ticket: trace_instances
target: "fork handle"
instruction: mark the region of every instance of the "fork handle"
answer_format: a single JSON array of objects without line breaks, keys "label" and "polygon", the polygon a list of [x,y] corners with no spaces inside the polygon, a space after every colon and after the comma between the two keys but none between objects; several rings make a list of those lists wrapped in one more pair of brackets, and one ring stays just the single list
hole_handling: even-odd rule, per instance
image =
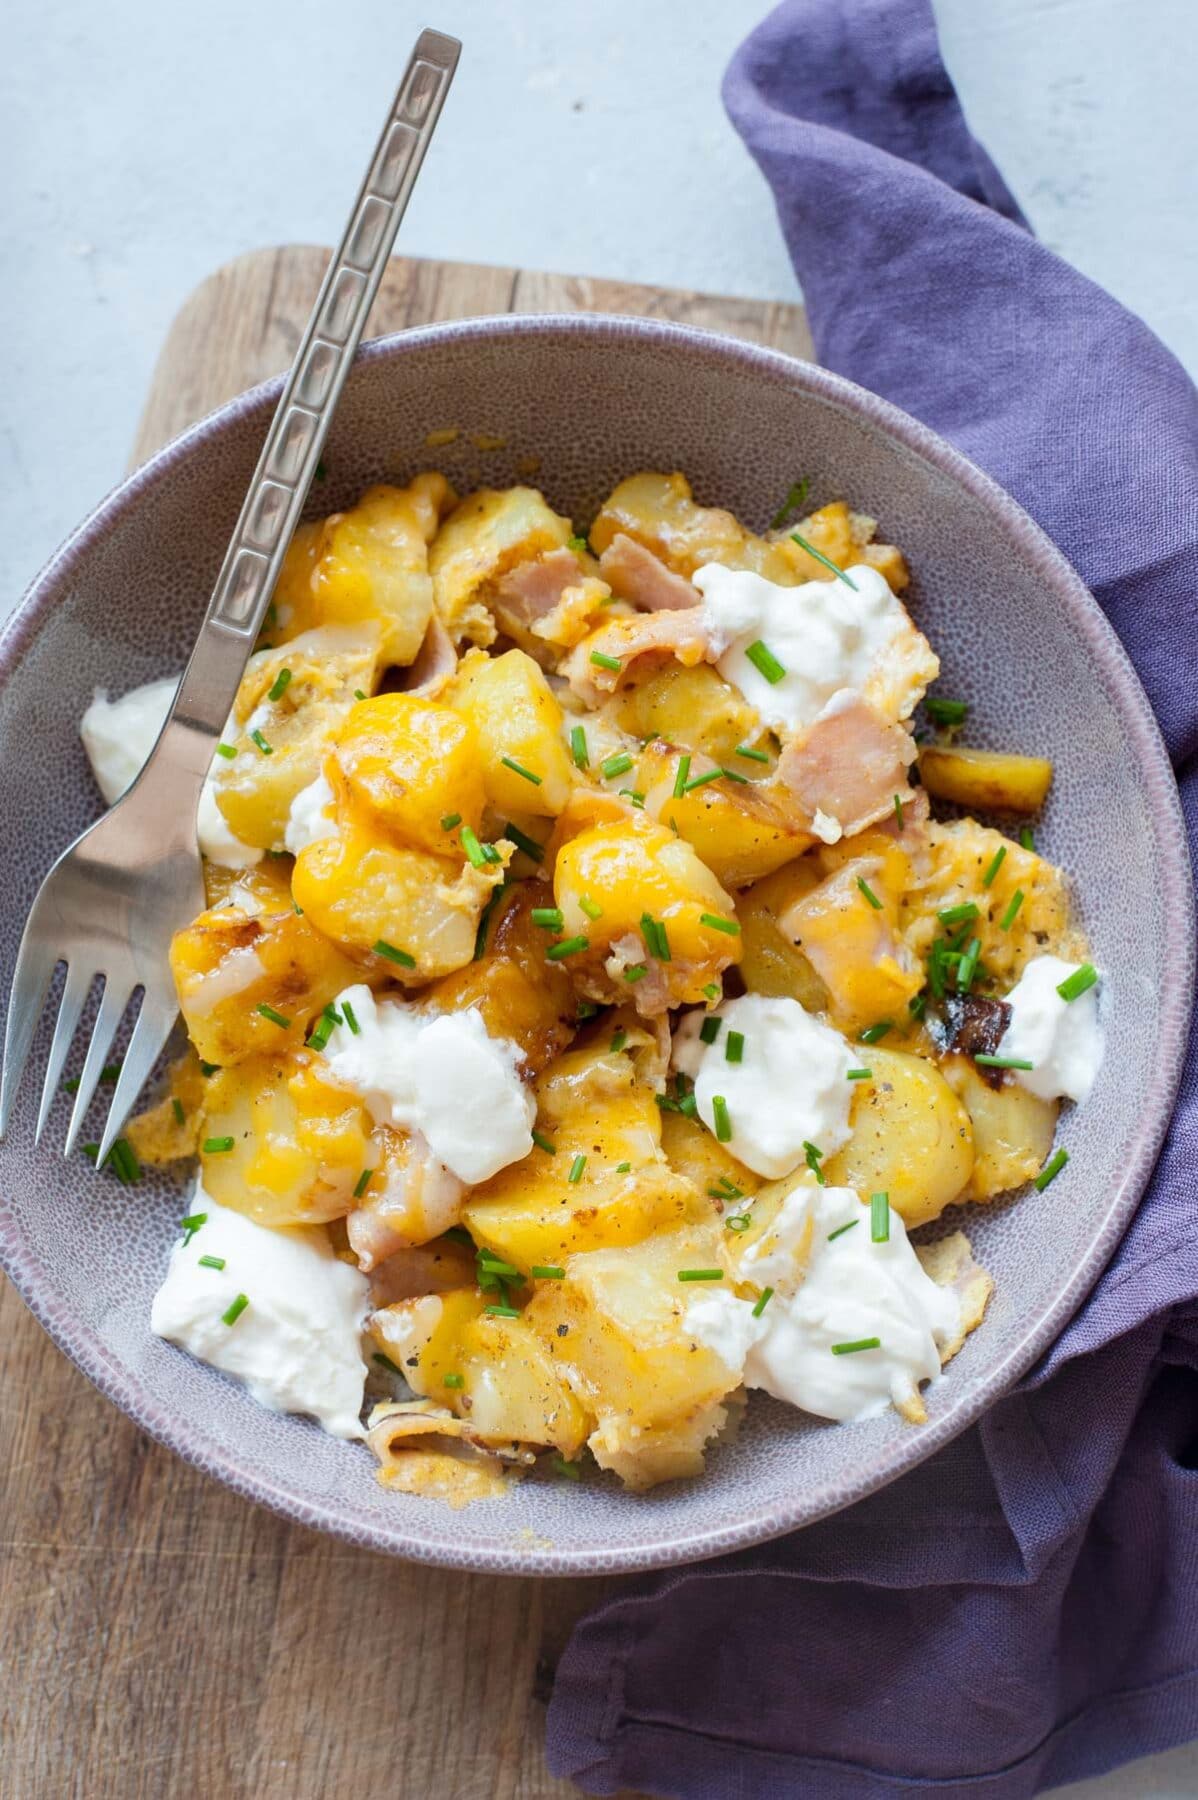
[{"label": "fork handle", "polygon": [[172,759],[179,756],[201,780],[225,724],[318,465],[328,429],[459,58],[462,45],[455,38],[427,29],[418,38],[341,241],[330,262],[278,404],[195,645],[176,694],[159,746],[173,737]]}]

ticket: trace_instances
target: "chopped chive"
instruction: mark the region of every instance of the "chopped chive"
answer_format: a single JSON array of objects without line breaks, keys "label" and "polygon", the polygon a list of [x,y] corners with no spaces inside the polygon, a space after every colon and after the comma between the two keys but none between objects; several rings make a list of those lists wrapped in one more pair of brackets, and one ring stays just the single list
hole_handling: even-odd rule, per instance
[{"label": "chopped chive", "polygon": [[318,461],[313,479],[320,481],[324,481],[327,477],[327,467],[322,457]]},{"label": "chopped chive", "polygon": [[540,863],[544,854],[544,847],[519,829],[509,820],[504,827],[502,835],[515,845],[517,849],[536,863]]},{"label": "chopped chive", "polygon": [[693,1118],[697,1116],[697,1101],[693,1092],[682,1095],[677,1102],[677,1110],[685,1116]]},{"label": "chopped chive", "polygon": [[957,968],[956,983],[957,990],[964,993],[969,991],[976,973],[981,949],[981,940],[975,937],[970,940],[967,950],[962,956]]},{"label": "chopped chive", "polygon": [[552,1155],[556,1154],[556,1145],[547,1137],[535,1129],[531,1134],[533,1144],[547,1154]]},{"label": "chopped chive", "polygon": [[252,740],[263,755],[268,756],[273,754],[273,748],[260,729],[255,729],[251,734]]},{"label": "chopped chive", "polygon": [[728,1063],[736,1064],[743,1062],[744,1042],[745,1044],[744,1034],[736,1031],[729,1031],[725,1046],[725,1058]]},{"label": "chopped chive", "polygon": [[216,745],[216,754],[228,760],[236,759],[237,751],[235,747],[226,743],[222,742]]},{"label": "chopped chive", "polygon": [[182,1104],[177,1096],[172,1098],[172,1108],[176,1122],[181,1125],[185,1124],[185,1112]]},{"label": "chopped chive", "polygon": [[752,1310],[752,1317],[757,1318],[761,1317],[775,1290],[772,1286],[766,1286],[760,1295]]},{"label": "chopped chive", "polygon": [[577,1153],[573,1159],[567,1178],[569,1183],[575,1184],[580,1183],[587,1159],[585,1153]]},{"label": "chopped chive", "polygon": [[893,1029],[893,1020],[886,1019],[876,1023],[860,1034],[860,1042],[870,1045],[878,1043]]},{"label": "chopped chive", "polygon": [[484,1309],[488,1315],[505,1318],[520,1318],[519,1309],[507,1305],[489,1304]]},{"label": "chopped chive", "polygon": [[[724,1222],[726,1229],[738,1235],[743,1233],[749,1229],[751,1224],[750,1215],[741,1213],[728,1216]],[[718,1189],[709,1188],[708,1193],[714,1197],[723,1197]]]},{"label": "chopped chive", "polygon": [[589,765],[589,753],[585,729],[580,724],[572,728],[570,734],[571,753],[576,767],[581,770],[585,770]]},{"label": "chopped chive", "polygon": [[681,1282],[706,1281],[717,1281],[723,1279],[723,1269],[694,1269],[678,1270],[677,1279]]},{"label": "chopped chive", "polygon": [[398,1365],[385,1353],[376,1351],[371,1356],[373,1361],[393,1374],[402,1378],[402,1372]]},{"label": "chopped chive", "polygon": [[545,950],[548,960],[557,961],[578,953],[585,951],[589,948],[589,939],[584,935],[579,934],[573,937],[559,941]]},{"label": "chopped chive", "polygon": [[859,591],[855,582],[835,563],[796,531],[792,531],[789,536],[810,555],[827,568],[854,591]]},{"label": "chopped chive", "polygon": [[874,910],[882,910],[882,902],[873,891],[864,877],[858,877],[856,885],[867,902]]},{"label": "chopped chive", "polygon": [[982,886],[988,889],[992,884],[998,873],[1007,854],[1006,846],[1000,846],[986,870],[982,879]]},{"label": "chopped chive", "polygon": [[713,981],[705,985],[702,991],[707,998],[710,1004],[714,1006],[719,1003],[721,996],[721,988],[719,983]]},{"label": "chopped chive", "polygon": [[372,945],[373,953],[401,966],[410,969],[415,969],[417,965],[416,960],[410,953],[395,946],[380,938]]},{"label": "chopped chive", "polygon": [[1031,1071],[1035,1065],[1030,1061],[1016,1058],[1002,1057],[997,1055],[985,1053],[975,1053],[974,1060],[978,1065],[1003,1070],[1016,1070]]},{"label": "chopped chive", "polygon": [[1057,986],[1057,991],[1062,1000],[1071,1002],[1094,986],[1099,978],[1095,966],[1088,962],[1083,964]]},{"label": "chopped chive", "polygon": [[646,964],[636,964],[626,968],[623,973],[623,978],[626,983],[633,984],[640,981],[648,972]]},{"label": "chopped chive", "polygon": [[640,923],[643,940],[650,955],[662,962],[671,962],[671,952],[666,928],[663,922],[655,919],[647,912],[642,915]]},{"label": "chopped chive", "polygon": [[589,549],[587,538],[580,534],[572,534],[567,541],[567,547],[576,554],[585,552]]},{"label": "chopped chive", "polygon": [[857,1219],[853,1219],[828,1234],[827,1241],[831,1242],[853,1229],[861,1222]]},{"label": "chopped chive", "polygon": [[444,815],[441,819],[440,823],[443,830],[450,831],[456,828],[461,822],[462,814],[455,812]]},{"label": "chopped chive", "polygon": [[505,755],[500,760],[503,765],[534,785],[542,786],[542,777],[534,773],[512,757]]},{"label": "chopped chive", "polygon": [[360,1029],[353,1007],[348,1001],[342,1001],[342,1010],[345,1022],[353,1035],[359,1035]]},{"label": "chopped chive", "polygon": [[620,796],[629,798],[631,804],[638,809],[643,809],[645,800],[645,796],[642,792],[632,789],[619,789]]},{"label": "chopped chive", "polygon": [[703,1019],[699,1032],[700,1040],[707,1045],[715,1042],[722,1028],[723,1020],[716,1016],[710,1015]]},{"label": "chopped chive", "polygon": [[249,1304],[248,1296],[240,1292],[221,1316],[222,1322],[227,1326],[232,1326],[247,1308]]},{"label": "chopped chive", "polygon": [[616,1165],[615,1172],[621,1174],[631,1172],[631,1164],[628,1160]]},{"label": "chopped chive", "polygon": [[940,922],[947,927],[972,921],[979,916],[979,908],[972,902],[965,902],[938,912],[937,916]]},{"label": "chopped chive", "polygon": [[776,530],[783,525],[788,515],[802,507],[805,501],[809,487],[809,477],[804,476],[799,483],[793,483],[780,507],[771,520],[769,529]]},{"label": "chopped chive", "polygon": [[354,1187],[353,1198],[361,1198],[365,1193],[374,1172],[373,1168],[363,1168]]},{"label": "chopped chive", "polygon": [[285,667],[280,670],[268,692],[268,701],[277,702],[283,697],[292,679],[292,673],[289,668]]},{"label": "chopped chive", "polygon": [[551,1466],[554,1472],[559,1476],[575,1482],[580,1482],[582,1478],[582,1471],[579,1463],[575,1461],[570,1461],[558,1454],[551,1459]]},{"label": "chopped chive", "polygon": [[908,1009],[912,1017],[917,1021],[923,1021],[926,1009],[926,995],[920,993],[912,998],[908,1003]]},{"label": "chopped chive", "polygon": [[620,659],[598,651],[591,651],[590,656],[590,661],[593,666],[614,672],[620,672],[622,668]]},{"label": "chopped chive", "polygon": [[490,1251],[483,1249],[478,1252],[478,1261],[484,1272],[491,1275],[516,1280],[520,1279],[520,1270],[512,1263]]},{"label": "chopped chive", "polygon": [[728,1142],[732,1139],[732,1125],[725,1097],[721,1095],[715,1095],[712,1099],[712,1109],[717,1141]]},{"label": "chopped chive", "polygon": [[745,653],[747,658],[764,678],[774,686],[783,679],[787,671],[762,640],[757,640],[748,646]]},{"label": "chopped chive", "polygon": [[769,753],[759,749],[742,743],[735,747],[735,754],[743,758],[766,764],[770,761]]},{"label": "chopped chive", "polygon": [[531,909],[530,916],[532,922],[541,928],[553,931],[560,931],[564,923],[564,914],[559,908],[551,907],[536,907]]},{"label": "chopped chive", "polygon": [[1024,899],[1024,892],[1017,888],[1000,922],[1000,929],[1009,930],[1013,923],[1019,911]]},{"label": "chopped chive", "polygon": [[255,1010],[270,1022],[282,1029],[289,1029],[293,1020],[266,1003],[259,1003]]},{"label": "chopped chive", "polygon": [[928,716],[935,724],[943,726],[963,723],[969,711],[967,702],[935,697],[928,697],[925,703]]},{"label": "chopped chive", "polygon": [[473,867],[481,867],[486,860],[477,835],[470,826],[463,826],[460,835],[460,843]]},{"label": "chopped chive", "polygon": [[633,767],[633,758],[629,752],[619,752],[605,759],[600,766],[602,775],[606,779],[612,779],[626,772]]},{"label": "chopped chive", "polygon": [[673,798],[679,798],[685,793],[691,764],[691,757],[689,753],[685,753],[680,756],[676,770],[673,788]]},{"label": "chopped chive", "polygon": [[872,1071],[864,1067],[851,1069],[847,1073],[847,1079],[851,1081],[863,1080],[872,1078]]},{"label": "chopped chive", "polygon": [[740,925],[736,920],[705,912],[700,915],[700,924],[710,929],[716,930],[729,935],[740,935],[741,929]]},{"label": "chopped chive", "polygon": [[219,1271],[223,1271],[226,1266],[226,1258],[209,1255],[205,1255],[198,1258],[199,1266]]},{"label": "chopped chive", "polygon": [[579,900],[580,909],[592,920],[597,920],[603,916],[603,909],[592,899],[587,895],[582,895]]},{"label": "chopped chive", "polygon": [[464,1377],[460,1372],[448,1371],[442,1377],[442,1385],[452,1390],[461,1389],[464,1385]]},{"label": "chopped chive", "polygon": [[904,820],[902,800],[899,794],[895,792],[894,799],[894,808],[897,824],[900,831],[904,830]]},{"label": "chopped chive", "polygon": [[367,697],[364,691],[357,687],[354,691],[354,699],[357,701],[364,701]]},{"label": "chopped chive", "polygon": [[202,1145],[203,1154],[218,1154],[230,1152],[234,1146],[234,1137],[230,1135],[206,1138]]},{"label": "chopped chive", "polygon": [[565,1271],[562,1266],[552,1265],[531,1265],[530,1274],[534,1279],[561,1280],[565,1278]]},{"label": "chopped chive", "polygon": [[880,1338],[875,1336],[832,1345],[831,1353],[836,1356],[853,1354],[874,1349],[880,1348],[881,1342]]},{"label": "chopped chive", "polygon": [[321,1052],[325,1050],[335,1022],[326,1016],[322,1016],[310,1035],[305,1041],[306,1047]]},{"label": "chopped chive", "polygon": [[1035,1178],[1033,1184],[1038,1191],[1043,1191],[1064,1167],[1068,1160],[1068,1153],[1063,1149],[1059,1149]]},{"label": "chopped chive", "polygon": [[890,1213],[888,1191],[871,1193],[870,1205],[871,1241],[881,1243],[889,1241],[890,1233]]},{"label": "chopped chive", "polygon": [[628,1034],[624,1028],[620,1028],[614,1033],[610,1043],[610,1051],[616,1053],[623,1050],[627,1044]]},{"label": "chopped chive", "polygon": [[721,768],[720,773],[726,779],[741,785],[748,785],[748,778],[739,772],[726,766]]},{"label": "chopped chive", "polygon": [[208,1214],[204,1212],[185,1216],[180,1222],[180,1226],[185,1231],[184,1245],[190,1242],[192,1236],[207,1222]]},{"label": "chopped chive", "polygon": [[824,1153],[819,1148],[809,1141],[805,1141],[803,1146],[805,1154],[806,1166],[814,1176],[819,1185],[826,1185],[826,1178],[820,1166]]},{"label": "chopped chive", "polygon": [[718,767],[687,780],[680,791],[684,794],[710,784],[723,776],[723,770]]},{"label": "chopped chive", "polygon": [[1022,848],[1027,851],[1034,853],[1035,848],[1033,834],[1030,827],[1024,826],[1020,832],[1020,843]]},{"label": "chopped chive", "polygon": [[489,864],[499,864],[502,860],[501,854],[493,843],[486,842],[481,845],[481,850],[484,861]]}]

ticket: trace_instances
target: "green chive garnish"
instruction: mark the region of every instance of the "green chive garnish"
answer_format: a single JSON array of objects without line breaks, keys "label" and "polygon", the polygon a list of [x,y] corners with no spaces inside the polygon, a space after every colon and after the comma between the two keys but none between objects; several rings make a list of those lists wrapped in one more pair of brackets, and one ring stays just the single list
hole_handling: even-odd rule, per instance
[{"label": "green chive garnish", "polygon": [[676,770],[673,788],[673,798],[679,798],[685,793],[691,764],[691,757],[688,752],[680,756]]},{"label": "green chive garnish", "polygon": [[564,915],[560,909],[553,907],[536,907],[531,909],[530,916],[532,922],[542,928],[554,931],[560,931],[564,923]]},{"label": "green chive garnish", "polygon": [[770,522],[769,529],[774,530],[780,529],[788,515],[803,506],[809,487],[809,478],[805,476],[797,483],[791,486],[782,504]]},{"label": "green chive garnish", "polygon": [[1000,927],[1005,930],[1009,930],[1013,923],[1019,911],[1024,899],[1024,892],[1017,888],[1000,922]]},{"label": "green chive garnish", "polygon": [[189,1242],[191,1238],[207,1221],[209,1215],[205,1212],[186,1216],[180,1222],[180,1226],[185,1231],[184,1246]]},{"label": "green chive garnish", "polygon": [[461,845],[472,865],[477,868],[482,866],[486,860],[477,835],[471,827],[465,826],[461,829],[460,838]]},{"label": "green chive garnish", "polygon": [[730,1031],[726,1040],[725,1049],[726,1062],[735,1064],[742,1063],[745,1039],[742,1033],[735,1031]]},{"label": "green chive garnish", "polygon": [[787,671],[761,639],[748,646],[745,653],[747,658],[759,672],[771,685],[775,685],[785,677]]},{"label": "green chive garnish", "polygon": [[876,1192],[871,1194],[870,1206],[871,1224],[871,1242],[880,1243],[889,1241],[890,1233],[890,1213],[888,1192]]},{"label": "green chive garnish", "polygon": [[219,1136],[205,1139],[202,1145],[203,1154],[218,1154],[230,1152],[234,1146],[234,1136]]},{"label": "green chive garnish", "polygon": [[687,780],[680,792],[684,794],[707,785],[722,777],[724,771],[719,768],[715,768],[692,778]]},{"label": "green chive garnish", "polygon": [[546,954],[548,960],[558,961],[575,954],[585,951],[589,948],[589,939],[582,934],[560,941],[547,949]]},{"label": "green chive garnish", "polygon": [[962,724],[968,715],[968,704],[962,701],[930,697],[925,701],[928,717],[939,726]]},{"label": "green chive garnish", "polygon": [[1084,963],[1057,986],[1057,991],[1062,1000],[1071,1002],[1094,986],[1098,979],[1098,973],[1093,964]]},{"label": "green chive garnish", "polygon": [[260,729],[255,729],[251,734],[252,740],[263,755],[268,756],[273,754],[273,748]]},{"label": "green chive garnish", "polygon": [[222,1315],[222,1322],[227,1326],[232,1326],[246,1309],[249,1304],[248,1296],[240,1292]]},{"label": "green chive garnish", "polygon": [[443,816],[440,822],[442,830],[450,831],[456,828],[461,822],[461,814],[455,812]]},{"label": "green chive garnish", "polygon": [[596,920],[602,917],[603,909],[592,899],[587,895],[582,895],[579,900],[580,909],[591,919]]},{"label": "green chive garnish", "polygon": [[806,1166],[814,1176],[819,1185],[826,1185],[826,1178],[820,1166],[824,1153],[819,1148],[809,1141],[805,1141],[803,1146],[805,1154]]},{"label": "green chive garnish", "polygon": [[360,1029],[352,1005],[347,1001],[342,1001],[342,1010],[345,1022],[353,1035],[359,1035]]},{"label": "green chive garnish", "polygon": [[290,1028],[292,1020],[266,1003],[259,1003],[255,1010],[270,1022],[282,1029]]},{"label": "green chive garnish", "polygon": [[872,1071],[864,1067],[849,1070],[846,1078],[852,1081],[863,1080],[872,1078]]},{"label": "green chive garnish", "polygon": [[547,1154],[552,1155],[556,1153],[556,1147],[552,1141],[542,1133],[534,1130],[531,1134],[533,1144]]},{"label": "green chive garnish", "polygon": [[586,1165],[587,1158],[584,1153],[577,1153],[573,1159],[567,1178],[569,1183],[576,1184],[580,1182]]},{"label": "green chive garnish", "polygon": [[416,960],[410,953],[395,946],[380,938],[373,946],[373,953],[401,966],[410,969],[415,969],[417,965]]},{"label": "green chive garnish", "polygon": [[959,992],[968,992],[975,976],[980,955],[981,943],[980,938],[974,937],[970,942],[957,967],[956,985]]},{"label": "green chive garnish", "polygon": [[1068,1153],[1063,1149],[1059,1149],[1034,1180],[1033,1184],[1038,1191],[1043,1191],[1064,1167],[1068,1160]]},{"label": "green chive garnish", "polygon": [[551,1467],[558,1476],[580,1483],[582,1477],[582,1471],[578,1462],[570,1462],[558,1454],[551,1459]]},{"label": "green chive garnish", "polygon": [[627,1160],[617,1165],[615,1172],[622,1174],[631,1172],[631,1163]]},{"label": "green chive garnish", "polygon": [[605,779],[612,779],[626,772],[633,767],[633,757],[627,752],[620,752],[609,757],[600,764],[601,772]]},{"label": "green chive garnish", "polygon": [[810,555],[827,568],[854,591],[859,591],[855,582],[836,564],[797,532],[791,532],[790,537]]},{"label": "green chive garnish", "polygon": [[847,1355],[869,1350],[880,1348],[881,1342],[880,1338],[875,1336],[832,1345],[831,1350],[833,1355]]},{"label": "green chive garnish", "polygon": [[627,1044],[628,1034],[625,1029],[620,1028],[613,1035],[610,1045],[611,1052],[617,1053],[623,1050]]},{"label": "green chive garnish", "polygon": [[520,1314],[518,1309],[507,1305],[492,1304],[485,1306],[485,1311],[488,1315],[505,1318],[519,1318]]},{"label": "green chive garnish", "polygon": [[205,1255],[198,1258],[199,1266],[213,1269],[222,1272],[226,1266],[226,1259],[210,1255]]},{"label": "green chive garnish", "polygon": [[538,786],[542,785],[542,777],[534,773],[510,756],[504,755],[501,759],[502,764],[532,784]]},{"label": "green chive garnish", "polygon": [[766,764],[770,761],[769,753],[742,743],[735,747],[735,754],[743,758]]},{"label": "green chive garnish", "polygon": [[908,1002],[908,1009],[912,1017],[917,1021],[923,1021],[926,1009],[926,995],[920,993]]},{"label": "green chive garnish", "polygon": [[367,697],[364,691],[357,687],[354,691],[354,699],[357,701],[364,701]]},{"label": "green chive garnish", "polygon": [[721,996],[721,988],[719,983],[712,982],[705,985],[702,991],[707,998],[710,1004],[714,1006],[719,1003]]},{"label": "green chive garnish", "polygon": [[172,1098],[172,1108],[177,1124],[182,1125],[185,1123],[185,1113],[181,1102],[177,1096]]},{"label": "green chive garnish", "polygon": [[292,673],[289,668],[285,667],[280,670],[268,692],[268,701],[277,702],[283,697],[292,679]]},{"label": "green chive garnish", "polygon": [[650,955],[660,961],[667,962],[671,961],[671,953],[665,925],[646,912],[642,916],[640,923],[643,940]]},{"label": "green chive garnish", "polygon": [[614,672],[620,672],[622,667],[620,659],[598,651],[591,651],[590,656],[590,662],[594,666]]},{"label": "green chive garnish", "polygon": [[570,734],[570,741],[572,756],[576,767],[581,770],[585,770],[589,765],[589,754],[585,728],[579,725],[572,728]]},{"label": "green chive garnish", "polygon": [[723,1269],[696,1269],[678,1270],[677,1279],[681,1282],[706,1281],[717,1281],[723,1279]]},{"label": "green chive garnish", "polygon": [[201,1060],[199,1065],[202,1074],[206,1077],[210,1077],[215,1073],[219,1072],[220,1066],[213,1063],[209,1063]]},{"label": "green chive garnish", "polygon": [[1024,826],[1020,832],[1020,841],[1021,847],[1027,851],[1034,853],[1035,848],[1033,834],[1030,827]]},{"label": "green chive garnish", "polygon": [[762,1292],[752,1310],[752,1316],[758,1318],[762,1315],[775,1290],[772,1286],[767,1286]]},{"label": "green chive garnish", "polygon": [[233,760],[237,755],[237,751],[235,747],[222,742],[216,745],[216,753],[227,760]]},{"label": "green chive garnish", "polygon": [[719,931],[729,935],[740,935],[741,927],[736,920],[704,912],[700,916],[700,923],[707,928]]},{"label": "green chive garnish", "polygon": [[648,971],[646,964],[636,964],[626,968],[623,973],[623,979],[630,984],[634,984],[644,978]]},{"label": "green chive garnish", "polygon": [[384,1368],[394,1375],[402,1377],[402,1372],[398,1365],[385,1353],[376,1351],[372,1355],[372,1361]]},{"label": "green chive garnish", "polygon": [[464,1385],[464,1377],[460,1372],[448,1371],[442,1377],[442,1385],[447,1388],[453,1390],[461,1389]]},{"label": "green chive garnish", "polygon": [[373,1168],[365,1168],[361,1171],[353,1192],[353,1198],[361,1198],[365,1193],[374,1172]]},{"label": "green chive garnish", "polygon": [[[726,1229],[736,1234],[741,1234],[748,1230],[751,1224],[751,1217],[747,1214],[735,1214],[727,1217],[724,1222]],[[722,1197],[718,1189],[708,1189],[708,1193],[715,1197]]]},{"label": "green chive garnish", "polygon": [[717,1141],[728,1142],[732,1139],[732,1125],[725,1097],[721,1095],[715,1095],[712,1099],[712,1109]]},{"label": "green chive garnish", "polygon": [[514,844],[516,848],[536,863],[540,863],[544,854],[544,847],[523,832],[510,821],[505,824],[502,835]]},{"label": "green chive garnish", "polygon": [[973,902],[965,902],[940,911],[937,915],[940,922],[947,927],[972,921],[979,916],[979,908]]},{"label": "green chive garnish", "polygon": [[1004,1070],[1016,1070],[1031,1071],[1035,1067],[1031,1061],[1013,1058],[1008,1058],[986,1053],[976,1053],[973,1060],[980,1066]]},{"label": "green chive garnish", "polygon": [[886,1019],[876,1023],[860,1034],[860,1042],[870,1045],[878,1043],[893,1029],[893,1020]]},{"label": "green chive garnish", "polygon": [[894,796],[894,809],[898,827],[901,832],[904,828],[904,818],[901,798],[897,792]]},{"label": "green chive garnish", "polygon": [[853,1219],[835,1230],[828,1234],[827,1241],[831,1242],[853,1229],[861,1222],[857,1219]]},{"label": "green chive garnish", "polygon": [[999,847],[983,876],[982,881],[984,887],[989,888],[996,877],[1007,854],[1005,845]]},{"label": "green chive garnish", "polygon": [[882,902],[873,891],[864,877],[858,877],[856,885],[864,898],[871,907],[876,910],[882,910]]},{"label": "green chive garnish", "polygon": [[532,1277],[536,1279],[561,1280],[565,1278],[565,1271],[563,1267],[554,1265],[532,1265],[530,1272]]},{"label": "green chive garnish", "polygon": [[701,1041],[706,1044],[711,1044],[715,1042],[722,1028],[723,1020],[713,1015],[705,1017],[701,1024],[699,1033]]}]

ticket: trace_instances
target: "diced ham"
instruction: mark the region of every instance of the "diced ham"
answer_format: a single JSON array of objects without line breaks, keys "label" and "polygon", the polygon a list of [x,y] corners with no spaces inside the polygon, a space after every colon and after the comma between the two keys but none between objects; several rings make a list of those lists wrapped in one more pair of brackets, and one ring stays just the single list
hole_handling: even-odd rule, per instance
[{"label": "diced ham", "polygon": [[441,1238],[425,1245],[401,1248],[372,1270],[370,1278],[371,1299],[375,1307],[385,1307],[399,1301],[472,1285],[475,1279],[475,1255],[467,1246],[445,1238]]},{"label": "diced ham", "polygon": [[[633,663],[644,657],[671,658],[690,668],[704,661],[715,661],[719,653],[708,634],[701,608],[667,610],[636,617],[613,619],[582,641],[562,666],[573,690],[587,702],[594,705],[600,695],[614,693]],[[597,655],[617,664],[615,669],[593,659]]]},{"label": "diced ham", "polygon": [[496,585],[496,611],[501,624],[529,629],[536,621],[545,617],[558,605],[566,588],[578,584],[584,576],[574,552],[560,547],[535,560],[520,563],[501,576]]},{"label": "diced ham", "polygon": [[913,798],[906,774],[916,754],[913,738],[902,726],[887,720],[858,695],[846,692],[835,697],[805,735],[788,745],[779,760],[778,775],[812,820],[818,814],[838,824],[846,838],[893,813],[896,793],[904,805]]},{"label": "diced ham", "polygon": [[457,655],[450,637],[439,617],[434,613],[427,628],[416,658],[402,674],[401,685],[402,691],[428,697],[436,695],[456,671]]},{"label": "diced ham", "polygon": [[366,1273],[405,1246],[425,1244],[457,1222],[466,1186],[434,1157],[426,1139],[419,1132],[404,1137],[383,1127],[379,1134],[384,1143],[385,1184],[380,1191],[371,1190],[362,1206],[349,1213],[346,1222],[348,1242]]},{"label": "diced ham", "polygon": [[625,533],[617,533],[600,557],[600,572],[615,594],[645,612],[687,609],[699,604],[699,594],[690,582],[672,571],[651,551]]}]

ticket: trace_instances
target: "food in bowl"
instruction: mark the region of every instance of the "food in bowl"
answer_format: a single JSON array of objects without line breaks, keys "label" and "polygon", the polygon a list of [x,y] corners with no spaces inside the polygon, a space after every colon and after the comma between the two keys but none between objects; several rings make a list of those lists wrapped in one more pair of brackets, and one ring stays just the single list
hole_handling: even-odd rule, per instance
[{"label": "food in bowl", "polygon": [[[992,1286],[960,1229],[916,1246],[907,1234],[957,1205],[1052,1181],[1066,1157],[1052,1148],[1060,1100],[1085,1101],[1101,1056],[1099,985],[1063,874],[1017,838],[965,816],[934,819],[929,799],[1028,818],[1044,803],[1053,771],[1041,758],[962,747],[965,703],[932,696],[919,733],[913,720],[940,665],[907,609],[905,558],[841,499],[806,514],[797,488],[765,536],[694,500],[684,476],[647,471],[620,481],[583,535],[529,486],[457,496],[438,473],[367,491],[356,507],[298,531],[200,806],[210,906],[175,939],[171,959],[191,1045],[162,1100],[132,1125],[113,1167],[199,1158],[199,1177],[150,1320],[155,1332],[246,1383],[266,1406],[308,1414],[338,1436],[367,1436],[386,1486],[456,1502],[496,1492],[540,1457],[576,1477],[585,1452],[635,1490],[698,1472],[748,1389],[761,1388],[815,1416],[849,1423],[893,1406],[914,1425],[926,1419],[924,1391],[981,1321]],[[114,799],[153,742],[171,683],[91,706],[82,733],[107,798]]]}]

